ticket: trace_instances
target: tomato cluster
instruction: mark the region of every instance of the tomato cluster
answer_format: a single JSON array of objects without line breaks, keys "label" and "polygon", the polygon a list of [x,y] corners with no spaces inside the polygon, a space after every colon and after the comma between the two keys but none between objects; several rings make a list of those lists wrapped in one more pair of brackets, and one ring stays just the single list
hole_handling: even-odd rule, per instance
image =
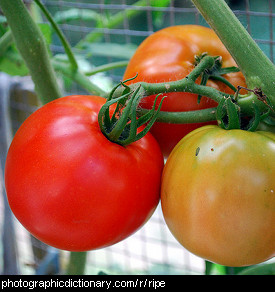
[{"label": "tomato cluster", "polygon": [[[98,121],[98,112],[105,102],[103,97],[78,95],[60,98],[43,106],[28,118],[16,133],[6,158],[5,183],[10,207],[17,218],[35,237],[48,244],[58,248],[73,251],[82,251],[105,247],[128,237],[144,224],[153,213],[160,200],[165,220],[171,232],[182,245],[195,254],[211,261],[228,266],[242,266],[256,264],[275,256],[275,134],[268,132],[251,132],[240,130],[224,130],[211,123],[181,124],[155,123],[150,132],[137,141],[125,146],[110,141],[101,131]],[[132,82],[145,81],[151,83],[174,81],[185,77],[195,67],[194,56],[205,53],[222,57],[223,66],[236,66],[234,61],[213,31],[207,28],[193,25],[166,28],[148,37],[140,46],[131,60],[124,75],[125,80],[139,74]],[[198,96],[191,93],[173,92],[167,94],[162,107],[162,111],[187,111],[215,107],[217,103],[203,96],[198,104]],[[244,86],[246,81],[239,71],[225,75],[231,84]],[[209,80],[207,85],[228,93],[233,93],[222,82]],[[152,108],[155,96],[150,96],[143,99],[140,106],[148,109]],[[164,167],[164,157],[168,158]]]}]

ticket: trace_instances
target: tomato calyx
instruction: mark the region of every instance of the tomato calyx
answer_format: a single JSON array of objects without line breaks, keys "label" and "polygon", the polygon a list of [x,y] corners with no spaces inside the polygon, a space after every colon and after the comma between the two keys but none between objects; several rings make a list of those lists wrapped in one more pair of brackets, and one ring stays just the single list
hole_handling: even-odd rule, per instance
[{"label": "tomato calyx", "polygon": [[218,125],[222,128],[227,130],[232,129],[240,129],[241,127],[240,114],[240,107],[236,104],[234,100],[229,97],[224,97],[218,105],[216,113]]},{"label": "tomato calyx", "polygon": [[[236,129],[240,129],[248,131],[256,131],[259,125],[259,123],[268,117],[270,113],[270,107],[265,113],[261,113],[259,108],[256,103],[251,103],[254,110],[254,114],[252,117],[248,117],[242,114],[241,109],[236,100],[237,93],[234,98],[229,97],[225,97],[219,102],[216,113],[218,125],[222,128],[228,130]],[[236,93],[240,90],[239,87]]]},{"label": "tomato calyx", "polygon": [[[226,74],[239,72],[240,70],[239,68],[234,66],[228,67],[222,67],[222,57],[220,56],[216,56],[212,58],[214,59],[214,65],[211,67],[205,69],[201,74],[201,80],[200,85],[202,85],[206,86],[208,79],[210,79],[219,81],[223,83],[230,88],[235,92],[237,91],[236,87],[230,83],[227,79],[222,76]],[[202,55],[196,55],[195,57],[195,61],[194,65],[196,66],[209,54],[205,53],[200,54]],[[198,95],[198,102],[199,104],[202,97],[202,95]]]},{"label": "tomato calyx", "polygon": [[[125,146],[130,144],[144,137],[149,131],[156,120],[164,99],[164,96],[156,110],[156,105],[157,99],[160,94],[156,97],[153,108],[144,115],[137,117],[138,107],[140,100],[143,96],[143,92],[139,84],[135,90],[133,90],[124,83],[134,78],[131,78],[120,83],[112,90],[106,102],[99,111],[98,118],[99,125],[102,132],[109,140],[120,145]],[[114,98],[113,95],[116,89],[121,86],[125,87],[122,95]],[[116,108],[112,114],[110,114],[110,106],[116,103]],[[143,128],[139,131],[138,129],[143,126]]]}]

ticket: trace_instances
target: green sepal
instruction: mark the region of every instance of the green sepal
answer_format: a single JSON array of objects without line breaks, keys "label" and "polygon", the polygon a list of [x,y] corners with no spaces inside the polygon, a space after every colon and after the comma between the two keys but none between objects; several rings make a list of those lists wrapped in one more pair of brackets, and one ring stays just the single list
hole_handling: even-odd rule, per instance
[{"label": "green sepal", "polygon": [[228,130],[235,129],[240,129],[241,127],[240,114],[240,109],[238,105],[234,103],[230,97],[224,97],[217,107],[217,111],[216,112],[218,124],[221,128]]},{"label": "green sepal", "polygon": [[[124,83],[130,80],[127,80],[122,82],[112,90],[106,102],[99,111],[98,118],[99,125],[102,132],[110,141],[125,146],[134,142],[140,139],[146,135],[156,120],[162,104],[164,97],[162,99],[156,111],[156,103],[160,93],[156,98],[152,109],[144,115],[138,118],[137,116],[139,101],[143,97],[140,84],[134,91],[130,91],[130,87]],[[116,98],[112,98],[115,91],[120,86],[126,87],[122,96]],[[116,107],[111,117],[110,118],[110,106],[116,103]],[[144,125],[144,127],[138,134],[138,128]]]}]

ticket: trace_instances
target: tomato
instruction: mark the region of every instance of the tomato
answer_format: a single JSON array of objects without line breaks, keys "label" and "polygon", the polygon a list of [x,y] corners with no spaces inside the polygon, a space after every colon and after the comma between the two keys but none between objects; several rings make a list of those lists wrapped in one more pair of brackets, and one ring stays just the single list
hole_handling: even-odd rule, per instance
[{"label": "tomato", "polygon": [[[137,78],[127,84],[135,82],[143,81],[151,83],[156,83],[174,81],[184,78],[191,72],[194,67],[195,61],[195,56],[206,52],[212,56],[222,56],[222,67],[236,66],[236,64],[213,30],[202,26],[194,25],[180,25],[166,28],[159,31],[153,34],[143,41],[131,59],[127,67],[124,76],[124,80],[133,77],[137,74]],[[181,138],[191,131],[203,125],[217,123],[215,122],[207,123],[181,124],[155,123],[151,130],[151,132],[160,144],[163,154],[167,157],[173,148]],[[214,107],[218,104],[214,101],[204,96],[198,105],[197,95],[189,93],[177,92],[165,93],[166,97],[162,106],[162,111],[170,111],[174,112],[183,111],[190,111]],[[236,87],[237,85],[246,86],[244,77],[241,72],[224,75],[224,77]],[[234,92],[221,82],[209,80],[207,85],[227,93],[232,93]],[[148,109],[152,108],[155,97],[155,95],[144,98],[141,104],[143,108]]]},{"label": "tomato", "polygon": [[170,155],[164,168],[162,180],[161,201],[164,218],[170,230],[177,240],[187,249],[198,256],[219,264],[229,266],[243,266],[257,264],[275,256],[275,133],[261,131],[251,132],[240,130],[224,130],[212,125],[208,125],[195,130],[187,135],[179,142]]},{"label": "tomato", "polygon": [[163,156],[157,143],[150,133],[141,139],[127,146],[121,146],[111,142],[104,136],[100,130],[97,119],[99,110],[106,100],[102,97],[90,96],[68,96],[53,101],[40,108],[27,119],[18,130],[12,142],[7,155],[5,170],[5,182],[9,204],[14,214],[27,230],[40,240],[56,248],[73,251],[82,251],[100,248],[113,244],[129,236],[145,223],[155,210],[160,198],[160,183],[163,164]]}]

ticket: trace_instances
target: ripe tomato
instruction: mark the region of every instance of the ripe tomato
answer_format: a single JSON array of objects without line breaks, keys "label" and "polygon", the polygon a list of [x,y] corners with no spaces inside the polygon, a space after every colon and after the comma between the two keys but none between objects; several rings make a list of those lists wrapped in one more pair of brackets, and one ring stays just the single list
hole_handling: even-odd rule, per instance
[{"label": "ripe tomato", "polygon": [[[128,83],[143,81],[151,83],[156,83],[174,81],[184,78],[194,69],[195,56],[206,52],[212,56],[222,56],[223,68],[237,65],[212,29],[196,25],[180,25],[166,28],[155,33],[150,36],[140,45],[127,66],[123,79],[128,79],[138,74],[137,78]],[[166,158],[173,148],[181,138],[191,131],[201,126],[208,124],[215,124],[215,122],[207,123],[181,124],[155,123],[152,128],[151,132],[160,144],[163,153]],[[198,105],[196,94],[177,92],[167,93],[161,111],[170,111],[174,112],[181,111],[190,111],[214,107],[218,104],[214,101],[204,96]],[[235,86],[239,85],[246,86],[244,77],[241,72],[228,74],[224,76],[229,82]],[[209,80],[207,85],[215,88],[227,93],[234,93],[230,89],[221,82]],[[156,95],[147,97],[142,100],[141,106],[147,109],[151,109]]]},{"label": "ripe tomato", "polygon": [[228,131],[209,125],[195,130],[186,136],[179,142],[170,155],[164,168],[162,180],[161,201],[164,217],[171,232],[180,243],[191,252],[210,261],[227,266],[245,266],[259,263],[275,256],[275,139],[275,134],[268,132],[249,132],[241,130],[232,130]]},{"label": "ripe tomato", "polygon": [[90,96],[68,96],[49,103],[39,109],[28,118],[19,129],[14,138],[7,155],[5,171],[5,183],[10,206],[14,214],[27,230],[40,240],[50,245],[61,249],[73,251],[82,251],[104,247],[115,243],[125,238],[134,232],[145,223],[152,214],[159,201],[160,193],[160,182],[163,163],[163,158],[160,148],[151,134],[125,147],[111,142],[100,131],[97,118],[99,110],[106,100],[102,97]]}]

